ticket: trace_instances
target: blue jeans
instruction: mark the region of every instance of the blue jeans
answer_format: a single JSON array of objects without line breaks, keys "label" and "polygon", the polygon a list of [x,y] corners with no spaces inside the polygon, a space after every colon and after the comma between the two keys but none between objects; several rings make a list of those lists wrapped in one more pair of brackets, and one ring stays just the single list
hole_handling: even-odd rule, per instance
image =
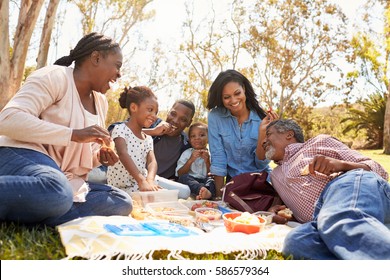
[{"label": "blue jeans", "polygon": [[178,196],[178,198],[183,199],[188,199],[191,193],[190,188],[186,185],[157,175],[155,177],[155,183],[161,187],[168,190],[177,190],[179,191]]},{"label": "blue jeans", "polygon": [[71,185],[64,174],[53,160],[46,155],[39,152],[27,149],[17,148],[0,147],[0,221],[15,221],[28,224],[35,224],[40,223],[55,226],[76,218],[94,215],[101,215],[105,216],[116,215],[128,215],[132,209],[132,204],[130,196],[121,190],[106,185],[98,184],[89,184],[91,190],[86,197],[86,202],[80,203],[73,203],[73,195]]},{"label": "blue jeans", "polygon": [[211,192],[212,198],[214,198],[216,194],[214,179],[211,177],[201,178],[197,178],[192,176],[188,174],[183,174],[185,175],[179,176],[178,182],[188,185],[190,189],[192,194],[196,196],[198,195],[201,188],[201,187],[205,187]]},{"label": "blue jeans", "polygon": [[292,256],[296,259],[390,259],[390,231],[385,224],[390,224],[390,184],[375,173],[362,170],[357,168],[342,175],[329,182],[321,194],[316,204],[312,221],[299,226],[291,231],[287,236],[284,243],[283,254]]}]

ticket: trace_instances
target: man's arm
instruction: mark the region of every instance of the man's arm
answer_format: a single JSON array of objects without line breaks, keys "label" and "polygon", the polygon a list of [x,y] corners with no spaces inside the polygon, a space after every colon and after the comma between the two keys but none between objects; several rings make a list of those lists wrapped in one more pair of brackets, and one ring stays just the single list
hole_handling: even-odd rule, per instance
[{"label": "man's arm", "polygon": [[309,165],[309,171],[312,175],[316,171],[323,174],[328,175],[335,173],[341,172],[345,172],[350,170],[357,169],[361,168],[365,170],[370,171],[371,169],[369,166],[363,163],[340,160],[325,156],[321,155],[316,155],[313,159]]}]

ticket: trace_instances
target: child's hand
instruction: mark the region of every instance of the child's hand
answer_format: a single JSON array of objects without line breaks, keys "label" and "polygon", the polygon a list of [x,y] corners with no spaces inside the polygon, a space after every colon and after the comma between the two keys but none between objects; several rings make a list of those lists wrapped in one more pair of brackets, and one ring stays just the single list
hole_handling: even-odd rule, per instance
[{"label": "child's hand", "polygon": [[201,154],[200,157],[206,161],[208,161],[210,157],[208,150],[201,150]]},{"label": "child's hand", "polygon": [[139,187],[138,185],[140,191],[156,191],[160,189],[162,187],[160,187],[152,182],[147,180],[143,180],[139,185]]},{"label": "child's hand", "polygon": [[196,160],[198,158],[202,156],[202,150],[193,150],[192,154],[191,155],[190,159],[192,162]]},{"label": "child's hand", "polygon": [[176,129],[176,127],[165,121],[161,121],[154,129],[157,134],[160,135],[168,134],[172,132]]}]

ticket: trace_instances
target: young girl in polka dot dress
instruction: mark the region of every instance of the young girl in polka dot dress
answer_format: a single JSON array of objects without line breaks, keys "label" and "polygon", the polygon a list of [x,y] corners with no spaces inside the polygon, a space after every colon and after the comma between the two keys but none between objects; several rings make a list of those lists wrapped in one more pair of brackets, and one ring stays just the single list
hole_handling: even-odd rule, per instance
[{"label": "young girl in polka dot dress", "polygon": [[158,104],[157,99],[153,92],[147,87],[143,86],[127,88],[122,92],[119,99],[119,103],[122,108],[126,108],[129,112],[130,116],[129,120],[123,123],[116,125],[111,133],[112,139],[114,139],[116,149],[120,160],[114,165],[108,167],[107,176],[108,184],[124,189],[128,193],[136,191],[155,191],[161,188],[155,182],[155,178],[157,170],[157,164],[153,150],[153,142],[152,137],[145,134],[141,128],[148,128],[156,121],[158,109]]}]

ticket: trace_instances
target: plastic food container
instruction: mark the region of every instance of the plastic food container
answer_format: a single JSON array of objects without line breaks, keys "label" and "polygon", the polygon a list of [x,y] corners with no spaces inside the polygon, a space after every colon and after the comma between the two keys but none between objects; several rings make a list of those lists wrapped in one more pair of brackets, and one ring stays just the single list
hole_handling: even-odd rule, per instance
[{"label": "plastic food container", "polygon": [[191,211],[195,211],[196,208],[213,208],[218,209],[218,206],[223,202],[217,201],[219,202],[207,200],[179,200],[180,204],[181,203],[190,209]]},{"label": "plastic food container", "polygon": [[170,201],[168,202],[162,202],[150,203],[146,204],[145,209],[153,215],[157,216],[162,214],[167,215],[182,215],[187,214],[189,213],[189,209],[187,207],[176,201]]},{"label": "plastic food container", "polygon": [[275,216],[275,213],[266,211],[260,211],[253,213],[253,215],[257,215],[256,216],[264,218],[266,220],[266,224],[271,224],[273,219],[273,216]]},{"label": "plastic food container", "polygon": [[178,190],[160,190],[158,191],[154,191],[136,192],[132,192],[131,195],[132,199],[138,203],[139,205],[144,206],[149,203],[178,201]]},{"label": "plastic food container", "polygon": [[[234,212],[230,213],[226,213],[222,215],[225,227],[228,232],[240,232],[248,234],[251,234],[256,233],[261,231],[265,228],[266,222],[267,221],[263,218],[252,214],[247,213],[243,218],[244,213],[240,212]],[[251,219],[256,218],[258,219],[258,224],[253,224],[245,223],[235,219],[239,217],[247,221],[249,221],[245,218],[250,217],[247,215],[251,215]]]},{"label": "plastic food container", "polygon": [[202,207],[200,208],[195,209],[195,216],[197,220],[200,220],[206,222],[210,221],[219,220],[221,219],[222,213],[220,210],[213,208]]}]

